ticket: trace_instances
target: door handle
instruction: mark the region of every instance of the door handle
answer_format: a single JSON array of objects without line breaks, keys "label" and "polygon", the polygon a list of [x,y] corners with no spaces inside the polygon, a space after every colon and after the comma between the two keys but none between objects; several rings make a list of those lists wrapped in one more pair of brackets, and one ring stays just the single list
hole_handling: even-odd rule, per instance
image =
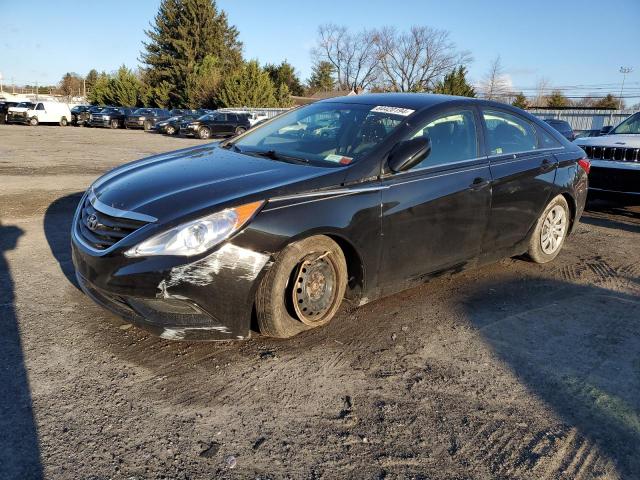
[{"label": "door handle", "polygon": [[545,158],[541,163],[541,168],[543,171],[547,171],[553,169],[555,165],[551,160]]},{"label": "door handle", "polygon": [[473,181],[469,188],[470,188],[470,190],[476,191],[481,189],[485,187],[490,183],[488,179],[481,177],[476,177]]}]

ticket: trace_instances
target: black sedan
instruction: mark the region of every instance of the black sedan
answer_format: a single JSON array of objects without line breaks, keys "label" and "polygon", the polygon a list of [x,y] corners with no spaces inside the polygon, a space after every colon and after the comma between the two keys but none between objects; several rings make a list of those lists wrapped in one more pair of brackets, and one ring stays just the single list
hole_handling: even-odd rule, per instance
[{"label": "black sedan", "polygon": [[587,193],[589,164],[581,150],[548,125],[521,110],[500,103],[456,97],[419,94],[373,94],[330,99],[296,109],[229,140],[150,157],[113,170],[96,181],[81,199],[72,226],[73,259],[79,284],[92,299],[126,319],[167,339],[247,339],[254,313],[261,334],[284,338],[329,323],[345,298],[356,305],[424,282],[430,278],[511,256],[526,254],[536,263],[553,261],[581,216]]}]

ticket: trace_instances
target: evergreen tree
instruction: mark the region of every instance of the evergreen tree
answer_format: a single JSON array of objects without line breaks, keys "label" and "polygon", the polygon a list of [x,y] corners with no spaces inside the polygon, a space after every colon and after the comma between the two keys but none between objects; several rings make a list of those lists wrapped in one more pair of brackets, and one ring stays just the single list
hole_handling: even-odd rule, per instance
[{"label": "evergreen tree", "polygon": [[207,55],[200,64],[196,66],[189,78],[189,91],[191,92],[189,100],[188,107],[193,109],[198,108],[210,108],[215,109],[218,105],[217,97],[219,88],[222,80],[222,76],[218,59],[211,55]]},{"label": "evergreen tree", "polygon": [[548,107],[556,108],[560,108],[569,106],[569,99],[565,96],[558,90],[553,90],[550,96],[548,96],[546,100],[547,100],[546,105]]},{"label": "evergreen tree", "polygon": [[304,95],[304,90],[299,78],[293,66],[285,60],[279,65],[269,64],[265,65],[264,69],[269,75],[275,86],[276,85],[285,84],[287,87],[291,95],[300,96]]},{"label": "evergreen tree", "polygon": [[593,108],[608,109],[618,109],[620,105],[619,99],[615,97],[610,93],[605,96],[605,97],[598,100],[593,103]]},{"label": "evergreen tree", "polygon": [[92,88],[87,95],[87,99],[91,104],[98,105],[105,105],[109,102],[110,90],[110,80],[109,75],[104,72],[100,72],[102,73],[98,74],[95,82]]},{"label": "evergreen tree", "polygon": [[122,65],[117,72],[109,81],[109,86],[108,97],[109,103],[117,106],[134,107],[140,103],[141,93],[141,80],[129,69],[126,66]]},{"label": "evergreen tree", "polygon": [[278,105],[277,93],[269,74],[260,67],[257,61],[253,60],[245,64],[242,69],[227,77],[223,81],[220,87],[218,98],[220,106],[225,107],[274,107]]},{"label": "evergreen tree", "polygon": [[453,69],[452,71],[445,75],[443,79],[437,83],[434,89],[434,93],[441,94],[453,95],[471,97],[475,97],[476,95],[475,89],[467,82],[466,77],[467,72],[464,66],[460,65],[459,67]]},{"label": "evergreen tree", "polygon": [[276,98],[277,106],[282,107],[290,107],[294,104],[291,98],[291,93],[286,83],[280,83],[277,89],[276,94]]},{"label": "evergreen tree", "polygon": [[98,77],[98,73],[96,69],[91,69],[88,73],[85,78],[85,86],[88,93],[91,89],[92,89],[96,82]]},{"label": "evergreen tree", "polygon": [[334,67],[329,61],[321,61],[312,66],[312,73],[307,83],[311,94],[317,92],[326,92],[334,90],[335,86]]},{"label": "evergreen tree", "polygon": [[162,0],[152,28],[145,32],[149,38],[149,42],[144,44],[145,50],[141,55],[141,60],[147,67],[146,79],[153,90],[153,99],[156,104],[164,103],[166,95],[168,104],[175,107],[180,107],[192,104],[194,99],[193,84],[190,78],[208,55],[220,60],[220,70],[225,74],[233,73],[242,64],[242,45],[238,38],[238,31],[234,26],[230,26],[225,11],[218,11],[215,0]]},{"label": "evergreen tree", "polygon": [[512,101],[512,105],[519,108],[524,109],[528,108],[529,104],[529,103],[525,95],[521,92],[516,95],[516,96],[513,102]]}]

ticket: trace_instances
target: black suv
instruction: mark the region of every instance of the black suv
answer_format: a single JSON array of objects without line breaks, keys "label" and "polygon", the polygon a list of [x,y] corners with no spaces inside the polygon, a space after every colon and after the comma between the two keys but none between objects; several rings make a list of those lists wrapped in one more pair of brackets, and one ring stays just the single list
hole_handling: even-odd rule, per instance
[{"label": "black suv", "polygon": [[89,105],[78,105],[71,108],[71,125],[78,126],[82,125],[88,121],[90,113],[89,111],[92,107]]},{"label": "black suv", "polygon": [[155,108],[140,108],[130,113],[132,114],[126,116],[125,128],[142,128],[145,130],[149,130],[153,128],[157,122],[167,119],[171,117],[171,112],[165,109]]},{"label": "black suv", "polygon": [[91,114],[89,122],[91,126],[98,127],[109,127],[113,129],[125,126],[125,119],[127,116],[132,114],[135,108],[121,107],[107,107],[98,112]]},{"label": "black suv", "polygon": [[211,110],[201,109],[195,110],[185,110],[178,114],[178,110],[173,110],[171,113],[175,115],[169,118],[169,119],[158,122],[154,128],[156,132],[171,135],[179,134],[180,126],[183,122],[191,122],[198,119],[204,115],[212,112]]},{"label": "black suv", "polygon": [[552,119],[544,119],[544,123],[545,122],[551,126],[563,135],[567,140],[571,141],[575,140],[576,136],[572,128],[568,122],[562,120]]},{"label": "black suv", "polygon": [[249,120],[249,114],[239,113],[215,112],[203,116],[193,121],[185,121],[180,124],[180,134],[197,136],[198,138],[205,139],[215,136],[228,136],[237,135],[243,133],[251,127]]},{"label": "black suv", "polygon": [[[76,115],[76,126],[82,126],[91,127],[90,120],[91,115],[98,113],[108,107],[94,105],[85,110],[79,111]],[[73,110],[72,112],[72,120],[73,118]]]}]

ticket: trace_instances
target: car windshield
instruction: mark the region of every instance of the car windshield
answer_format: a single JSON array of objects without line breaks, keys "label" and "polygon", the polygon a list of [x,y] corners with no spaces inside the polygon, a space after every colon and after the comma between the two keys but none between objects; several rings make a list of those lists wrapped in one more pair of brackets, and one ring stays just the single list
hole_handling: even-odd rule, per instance
[{"label": "car windshield", "polygon": [[297,109],[251,131],[236,141],[225,144],[226,148],[233,146],[241,152],[286,161],[300,160],[322,166],[339,166],[349,164],[362,158],[383,142],[414,110],[404,108],[344,103],[322,102]]},{"label": "car windshield", "polygon": [[101,112],[104,113],[108,114],[111,113],[119,113],[119,109],[115,107],[107,107]]},{"label": "car windshield", "polygon": [[35,108],[35,104],[30,102],[20,102],[20,103],[16,105],[16,107],[32,109],[34,106]]},{"label": "car windshield", "polygon": [[621,123],[614,129],[609,134],[640,134],[640,112],[638,112],[628,118]]},{"label": "car windshield", "polygon": [[134,111],[134,114],[139,115],[149,115],[153,114],[153,110],[141,108]]}]

